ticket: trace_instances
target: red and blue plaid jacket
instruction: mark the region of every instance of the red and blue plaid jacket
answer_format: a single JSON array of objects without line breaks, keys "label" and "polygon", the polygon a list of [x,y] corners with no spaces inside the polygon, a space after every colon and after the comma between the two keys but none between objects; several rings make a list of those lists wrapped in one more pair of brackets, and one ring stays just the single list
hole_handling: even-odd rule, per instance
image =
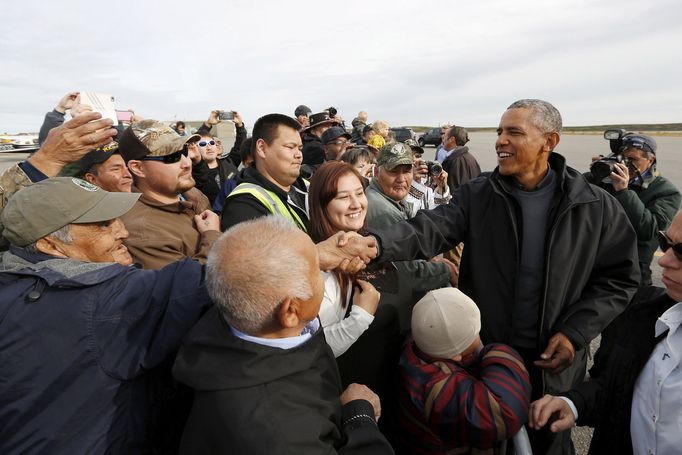
[{"label": "red and blue plaid jacket", "polygon": [[410,454],[441,454],[468,451],[467,448],[482,449],[494,449],[500,442],[513,437],[527,420],[530,401],[531,388],[527,371],[518,353],[507,345],[495,343],[485,346],[475,358],[467,363],[457,362],[447,359],[435,359],[421,352],[410,337],[400,359],[400,375],[401,385],[399,393],[401,436]]}]

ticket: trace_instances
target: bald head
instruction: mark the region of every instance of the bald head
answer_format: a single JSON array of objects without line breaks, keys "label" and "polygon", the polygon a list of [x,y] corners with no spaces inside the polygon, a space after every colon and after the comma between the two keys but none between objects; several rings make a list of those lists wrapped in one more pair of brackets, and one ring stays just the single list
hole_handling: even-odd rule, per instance
[{"label": "bald head", "polygon": [[315,246],[308,236],[283,217],[269,216],[237,224],[222,235],[214,244],[208,257],[206,275],[208,291],[210,296],[233,327],[247,334],[257,335],[278,326],[277,313],[279,304],[287,299],[307,300],[311,298],[313,291],[310,281],[311,260],[319,273]]}]

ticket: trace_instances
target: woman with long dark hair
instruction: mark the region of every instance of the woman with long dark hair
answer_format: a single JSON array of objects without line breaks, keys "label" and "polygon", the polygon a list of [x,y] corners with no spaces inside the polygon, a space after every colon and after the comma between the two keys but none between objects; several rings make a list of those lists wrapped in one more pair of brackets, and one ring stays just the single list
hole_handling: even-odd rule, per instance
[{"label": "woman with long dark hair", "polygon": [[[329,161],[320,166],[311,180],[309,190],[310,235],[314,242],[323,241],[339,231],[358,231],[366,227],[367,199],[364,192],[364,182],[357,170],[347,163],[336,161]],[[360,280],[342,272],[324,272],[325,292],[319,315],[328,343],[337,357],[344,353],[372,323],[380,297],[379,292],[368,282]],[[353,280],[357,286],[350,305]]]}]

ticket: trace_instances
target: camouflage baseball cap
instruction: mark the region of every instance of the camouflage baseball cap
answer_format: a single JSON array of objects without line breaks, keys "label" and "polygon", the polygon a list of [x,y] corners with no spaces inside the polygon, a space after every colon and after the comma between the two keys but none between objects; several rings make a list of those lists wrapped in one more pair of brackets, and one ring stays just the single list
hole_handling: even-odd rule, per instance
[{"label": "camouflage baseball cap", "polygon": [[108,192],[86,181],[71,177],[55,177],[38,182],[20,190],[10,198],[0,217],[3,227],[3,237],[16,246],[26,246],[52,233],[69,224],[94,223],[114,219],[129,211],[140,197],[141,193],[128,193]]},{"label": "camouflage baseball cap", "polygon": [[380,149],[377,161],[377,165],[390,171],[396,167],[402,165],[413,165],[413,157],[410,147],[402,143],[395,143],[393,144],[386,144]]},{"label": "camouflage baseball cap", "polygon": [[198,140],[202,137],[196,134],[186,137],[180,136],[169,126],[154,120],[149,119],[134,123],[127,128],[121,135],[119,142],[119,150],[125,161],[140,159],[145,156],[165,156],[176,152],[182,150],[186,143],[194,140]]}]

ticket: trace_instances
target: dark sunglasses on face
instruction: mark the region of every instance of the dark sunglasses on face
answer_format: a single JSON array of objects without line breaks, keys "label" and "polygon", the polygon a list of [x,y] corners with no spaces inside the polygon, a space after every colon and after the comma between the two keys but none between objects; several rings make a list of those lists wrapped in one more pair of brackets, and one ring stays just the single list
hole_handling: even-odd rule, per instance
[{"label": "dark sunglasses on face", "polygon": [[211,141],[199,141],[198,144],[202,148],[207,146],[208,145],[216,145],[216,142],[213,140],[209,140]]},{"label": "dark sunglasses on face", "polygon": [[664,231],[658,231],[658,240],[660,249],[665,253],[671,247],[675,256],[678,261],[682,261],[682,243],[678,243],[674,244],[669,239]]},{"label": "dark sunglasses on face", "polygon": [[183,156],[186,157],[188,156],[188,152],[187,148],[182,150],[178,151],[168,155],[162,156],[146,156],[141,158],[141,160],[154,161],[160,161],[166,164],[173,164],[179,162]]}]

